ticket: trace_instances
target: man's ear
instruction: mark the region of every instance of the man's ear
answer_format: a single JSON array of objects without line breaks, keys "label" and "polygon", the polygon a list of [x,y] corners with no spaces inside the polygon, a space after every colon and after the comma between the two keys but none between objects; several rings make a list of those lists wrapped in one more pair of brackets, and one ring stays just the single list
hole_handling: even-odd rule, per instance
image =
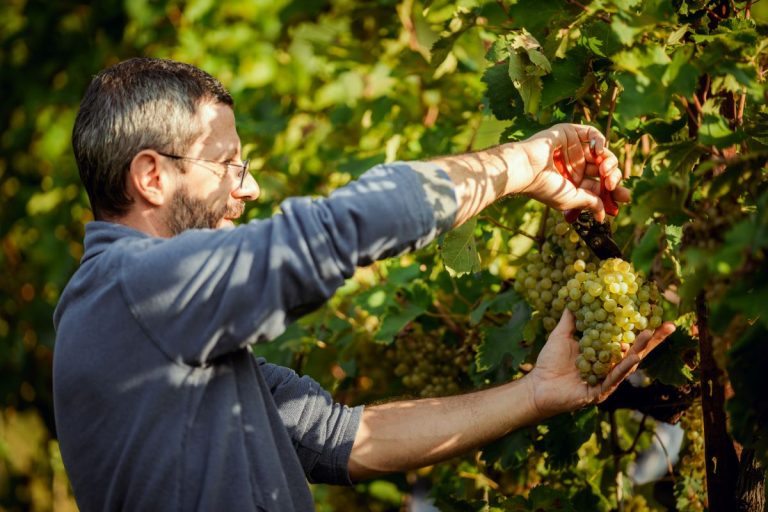
[{"label": "man's ear", "polygon": [[154,150],[142,150],[133,157],[130,166],[127,187],[135,196],[136,200],[147,203],[152,206],[161,206],[171,197],[173,185],[169,175],[162,165],[162,156]]}]

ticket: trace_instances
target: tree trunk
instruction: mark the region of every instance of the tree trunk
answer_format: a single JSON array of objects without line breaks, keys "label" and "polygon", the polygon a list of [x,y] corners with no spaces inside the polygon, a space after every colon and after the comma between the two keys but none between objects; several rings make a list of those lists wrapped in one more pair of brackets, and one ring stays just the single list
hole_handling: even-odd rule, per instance
[{"label": "tree trunk", "polygon": [[736,485],[736,512],[764,512],[765,508],[765,471],[756,457],[754,449],[745,449],[742,453],[740,464],[738,479]]},{"label": "tree trunk", "polygon": [[738,461],[732,440],[727,431],[727,421],[724,408],[725,396],[723,381],[724,375],[714,359],[712,341],[708,326],[709,313],[703,291],[697,298],[696,303],[697,324],[700,343],[701,363],[701,391],[702,401],[708,499],[710,510],[714,512],[728,512],[736,510],[735,497]]}]

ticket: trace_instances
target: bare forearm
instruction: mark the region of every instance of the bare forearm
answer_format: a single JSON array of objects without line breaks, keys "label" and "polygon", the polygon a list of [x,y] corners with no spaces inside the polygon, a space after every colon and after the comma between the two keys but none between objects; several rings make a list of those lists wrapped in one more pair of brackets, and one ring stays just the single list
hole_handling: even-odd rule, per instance
[{"label": "bare forearm", "polygon": [[480,212],[486,207],[503,196],[522,191],[532,178],[531,167],[523,147],[525,142],[505,144],[477,152],[438,158],[431,161],[443,169],[449,176],[455,188],[458,210],[456,215],[455,226],[460,225]]},{"label": "bare forearm", "polygon": [[501,386],[463,395],[429,399],[402,401],[365,408],[348,467],[353,480],[370,478],[380,474],[427,466],[466,452],[490,442],[516,429],[542,420],[533,403],[530,387],[524,378]]}]

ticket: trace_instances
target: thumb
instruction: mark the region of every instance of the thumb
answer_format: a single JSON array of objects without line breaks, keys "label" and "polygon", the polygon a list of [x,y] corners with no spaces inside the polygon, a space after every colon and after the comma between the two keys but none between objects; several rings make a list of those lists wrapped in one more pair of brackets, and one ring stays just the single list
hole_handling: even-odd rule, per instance
[{"label": "thumb", "polygon": [[558,323],[549,336],[566,339],[570,339],[573,335],[575,328],[575,321],[574,316],[568,308],[565,308]]}]

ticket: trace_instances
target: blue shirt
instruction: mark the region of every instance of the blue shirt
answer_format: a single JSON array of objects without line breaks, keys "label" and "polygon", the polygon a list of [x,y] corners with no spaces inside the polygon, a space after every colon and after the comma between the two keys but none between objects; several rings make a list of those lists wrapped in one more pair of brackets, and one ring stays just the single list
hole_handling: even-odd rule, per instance
[{"label": "blue shirt", "polygon": [[424,163],[381,165],[324,199],[291,198],[282,204],[282,213],[234,228],[188,231],[169,239],[153,237],[123,225],[97,221],[86,225],[85,250],[81,265],[65,289],[55,312],[54,397],[56,426],[63,458],[80,510],[257,510],[302,511],[314,509],[307,481],[350,484],[347,464],[363,408],[339,405],[313,380],[253,357],[248,346],[276,338],[291,322],[325,302],[360,265],[421,247],[452,225],[456,207],[452,185],[443,171]]}]

